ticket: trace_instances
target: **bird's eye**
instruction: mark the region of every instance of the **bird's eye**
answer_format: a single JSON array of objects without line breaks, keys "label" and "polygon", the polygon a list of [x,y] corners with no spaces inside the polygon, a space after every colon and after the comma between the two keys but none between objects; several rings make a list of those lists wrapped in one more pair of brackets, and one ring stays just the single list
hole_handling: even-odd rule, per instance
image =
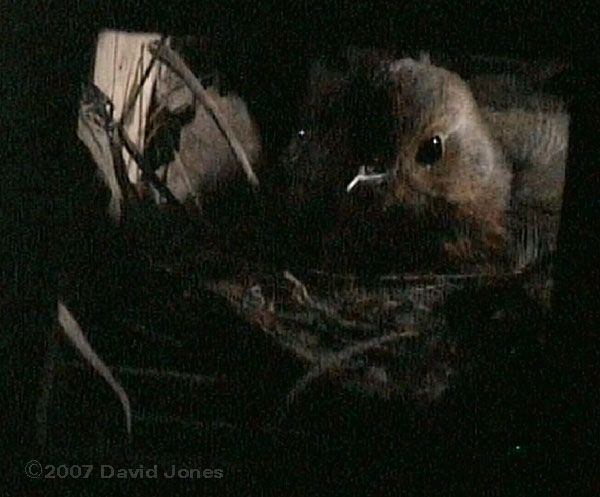
[{"label": "bird's eye", "polygon": [[297,133],[298,137],[301,139],[303,139],[307,137],[307,131],[304,129],[300,129]]},{"label": "bird's eye", "polygon": [[417,162],[423,165],[427,166],[431,166],[435,164],[442,156],[443,151],[442,142],[441,138],[437,135],[422,143],[417,153],[415,158]]}]

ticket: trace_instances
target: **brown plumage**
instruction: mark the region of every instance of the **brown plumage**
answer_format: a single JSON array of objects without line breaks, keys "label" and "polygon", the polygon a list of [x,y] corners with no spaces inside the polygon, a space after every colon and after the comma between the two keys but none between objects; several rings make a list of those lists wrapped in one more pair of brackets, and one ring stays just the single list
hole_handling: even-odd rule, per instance
[{"label": "brown plumage", "polygon": [[[464,224],[469,232],[484,247],[497,249],[506,237],[506,214],[510,203],[512,172],[499,145],[494,139],[467,84],[456,74],[433,65],[427,60],[402,59],[391,63],[389,69],[397,121],[397,158],[391,169],[391,177],[387,204],[414,208],[419,211],[431,212],[447,218],[452,223]],[[463,250],[457,251],[454,243],[447,245],[451,254],[462,254]],[[473,244],[459,241],[459,245],[466,248]]]}]

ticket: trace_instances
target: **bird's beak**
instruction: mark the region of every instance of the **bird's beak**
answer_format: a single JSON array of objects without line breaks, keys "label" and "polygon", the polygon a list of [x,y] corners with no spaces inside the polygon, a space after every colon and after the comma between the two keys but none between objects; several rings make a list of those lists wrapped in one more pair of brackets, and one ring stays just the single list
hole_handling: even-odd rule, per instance
[{"label": "bird's beak", "polygon": [[346,188],[347,193],[349,193],[360,183],[365,183],[374,185],[378,185],[387,182],[389,179],[389,173],[367,173],[364,165],[360,166],[359,170],[356,176],[349,183]]}]

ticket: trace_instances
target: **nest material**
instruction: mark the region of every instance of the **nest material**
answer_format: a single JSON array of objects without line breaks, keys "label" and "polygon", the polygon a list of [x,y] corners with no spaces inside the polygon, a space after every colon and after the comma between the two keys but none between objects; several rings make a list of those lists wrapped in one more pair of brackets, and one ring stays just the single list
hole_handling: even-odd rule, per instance
[{"label": "nest material", "polygon": [[381,278],[378,284],[365,285],[353,278],[313,272],[308,275],[306,285],[288,271],[277,277],[257,278],[248,286],[229,281],[213,282],[211,289],[229,300],[242,317],[255,324],[283,348],[292,352],[307,368],[290,391],[280,411],[282,417],[295,402],[301,402],[302,394],[320,379],[332,380],[344,388],[387,399],[400,398],[421,404],[435,402],[450,388],[453,378],[460,370],[457,340],[449,328],[444,309],[445,300],[449,294],[473,287],[484,287],[498,281],[497,277],[482,275],[418,275]]},{"label": "nest material", "polygon": [[[432,275],[427,274],[386,276],[367,282],[351,277],[313,271],[301,276],[286,272],[274,276],[266,270],[254,270],[249,277],[251,262],[244,262],[244,272],[230,271],[226,278],[209,280],[204,276],[200,286],[225,299],[229,306],[225,319],[248,324],[250,328],[260,330],[266,339],[282,352],[277,359],[288,358],[302,364],[304,368],[281,399],[277,411],[278,420],[283,420],[292,408],[301,408],[308,391],[318,382],[325,379],[341,387],[367,396],[388,399],[401,399],[418,404],[431,404],[441,399],[465,373],[473,340],[464,336],[469,320],[460,319],[447,308],[448,297],[471,291],[485,291],[510,282],[525,289],[543,302],[548,300],[551,281],[547,267],[538,267],[554,249],[558,216],[542,217],[516,208],[511,216],[510,229],[514,243],[509,252],[511,274],[487,273]],[[474,327],[479,334],[503,313],[500,297],[495,297],[487,310],[471,309],[463,302],[462,314],[477,314]],[[169,262],[169,273],[183,278],[191,270],[182,265],[179,269]],[[246,364],[238,363],[234,377],[253,376],[254,370],[246,370]],[[156,368],[149,367],[148,376],[157,377]],[[231,354],[229,346],[223,345],[222,354]],[[215,266],[224,266],[217,253]],[[204,243],[204,259],[210,257]],[[417,244],[424,238],[416,237]]]}]

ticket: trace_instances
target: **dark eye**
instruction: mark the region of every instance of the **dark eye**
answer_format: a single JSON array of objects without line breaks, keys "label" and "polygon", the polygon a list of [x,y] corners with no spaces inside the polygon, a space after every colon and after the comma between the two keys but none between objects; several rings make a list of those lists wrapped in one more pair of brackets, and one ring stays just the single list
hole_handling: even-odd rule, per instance
[{"label": "dark eye", "polygon": [[442,139],[438,136],[434,136],[434,137],[424,142],[420,147],[417,153],[415,158],[418,163],[428,166],[435,164],[442,156]]}]

